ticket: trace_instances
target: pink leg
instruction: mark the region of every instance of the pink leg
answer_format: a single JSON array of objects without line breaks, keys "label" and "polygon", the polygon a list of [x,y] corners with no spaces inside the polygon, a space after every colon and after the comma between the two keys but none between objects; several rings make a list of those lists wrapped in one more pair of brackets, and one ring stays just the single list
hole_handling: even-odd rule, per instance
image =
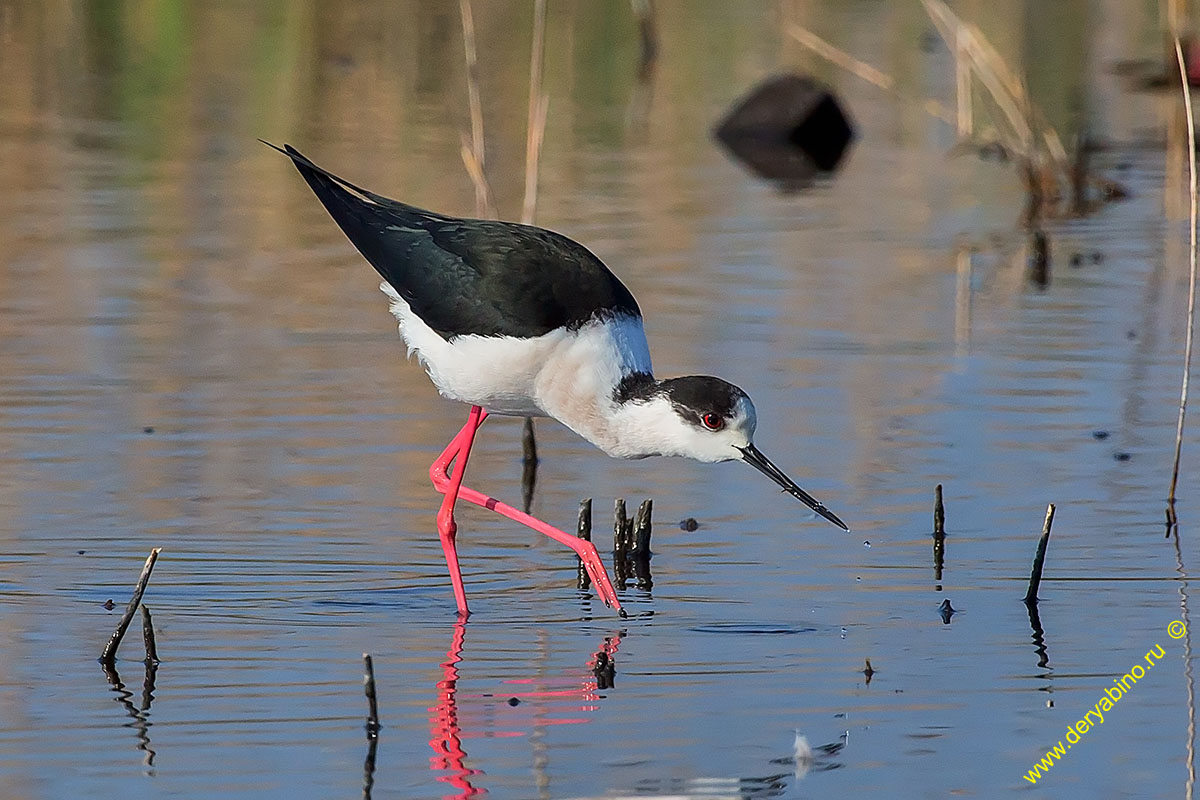
[{"label": "pink leg", "polygon": [[[486,415],[481,407],[472,406],[468,421],[447,447],[431,469],[438,468],[441,474],[446,476],[447,484],[438,489],[444,493],[444,500],[437,516],[437,526],[451,578],[459,615],[465,619],[470,613],[467,603],[458,560],[455,541],[457,528],[453,513],[455,503],[459,495],[475,433]],[[452,479],[448,474],[450,460],[457,461]]]},{"label": "pink leg", "polygon": [[[482,493],[462,485],[467,456],[472,445],[475,432],[487,416],[487,412],[477,406],[472,406],[468,421],[430,468],[430,477],[436,489],[446,496],[438,516],[438,526],[451,575],[460,614],[464,615],[468,613],[454,542],[456,528],[453,518],[453,507],[456,499],[461,499],[496,512],[548,536],[571,548],[580,558],[591,579],[595,589],[603,602],[625,616],[605,568],[594,545],[590,542],[571,535]],[[457,465],[452,478],[449,472],[450,463],[457,459]]]}]

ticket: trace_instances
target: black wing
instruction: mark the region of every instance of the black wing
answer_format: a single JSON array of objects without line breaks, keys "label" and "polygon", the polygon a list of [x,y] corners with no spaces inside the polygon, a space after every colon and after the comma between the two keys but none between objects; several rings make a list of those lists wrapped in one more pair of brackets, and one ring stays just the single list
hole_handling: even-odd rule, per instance
[{"label": "black wing", "polygon": [[374,194],[322,169],[289,145],[282,148],[263,142],[288,155],[321,202],[352,243],[427,325],[446,339],[459,335],[534,337],[560,327],[577,328],[593,318],[607,314],[641,315],[635,300],[626,287],[585,247],[559,234],[541,228],[498,221],[462,219],[440,215]]}]

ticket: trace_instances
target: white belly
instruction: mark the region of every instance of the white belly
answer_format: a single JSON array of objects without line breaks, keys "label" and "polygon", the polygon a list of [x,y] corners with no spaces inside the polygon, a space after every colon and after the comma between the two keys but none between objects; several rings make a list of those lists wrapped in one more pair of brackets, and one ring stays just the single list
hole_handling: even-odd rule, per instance
[{"label": "white belly", "polygon": [[411,355],[415,353],[443,397],[483,407],[492,413],[523,416],[552,416],[590,440],[591,418],[602,412],[598,406],[612,402],[612,391],[623,375],[633,371],[651,373],[650,355],[639,319],[627,318],[592,322],[574,331],[558,330],[530,339],[465,335],[446,341],[422,321],[386,281],[380,288],[391,300],[390,307]]}]

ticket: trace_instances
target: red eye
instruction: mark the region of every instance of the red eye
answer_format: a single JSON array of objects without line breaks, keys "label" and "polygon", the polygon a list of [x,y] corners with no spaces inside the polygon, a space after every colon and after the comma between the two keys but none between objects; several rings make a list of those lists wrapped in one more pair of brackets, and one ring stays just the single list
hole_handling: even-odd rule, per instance
[{"label": "red eye", "polygon": [[702,422],[706,428],[712,431],[717,431],[723,428],[724,425],[724,421],[718,414],[709,413],[702,416]]}]

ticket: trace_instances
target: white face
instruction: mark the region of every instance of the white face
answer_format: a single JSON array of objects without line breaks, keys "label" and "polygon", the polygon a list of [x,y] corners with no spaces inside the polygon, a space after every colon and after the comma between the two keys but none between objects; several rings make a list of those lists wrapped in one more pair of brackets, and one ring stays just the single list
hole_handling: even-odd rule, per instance
[{"label": "white face", "polygon": [[652,455],[681,456],[704,462],[716,462],[743,459],[741,449],[750,445],[756,428],[756,413],[752,402],[743,394],[727,417],[697,409],[679,409],[665,397],[657,397],[648,402],[631,404],[625,411],[632,419],[629,433],[622,437],[628,452],[613,453],[627,457],[639,457]]},{"label": "white face", "polygon": [[682,447],[678,454],[704,462],[715,462],[739,459],[743,456],[741,449],[751,445],[756,426],[756,411],[748,396],[739,397],[732,412],[725,417],[712,412],[700,414],[698,418],[692,413],[680,413],[678,408],[675,415],[683,427],[684,433],[681,437]]}]

